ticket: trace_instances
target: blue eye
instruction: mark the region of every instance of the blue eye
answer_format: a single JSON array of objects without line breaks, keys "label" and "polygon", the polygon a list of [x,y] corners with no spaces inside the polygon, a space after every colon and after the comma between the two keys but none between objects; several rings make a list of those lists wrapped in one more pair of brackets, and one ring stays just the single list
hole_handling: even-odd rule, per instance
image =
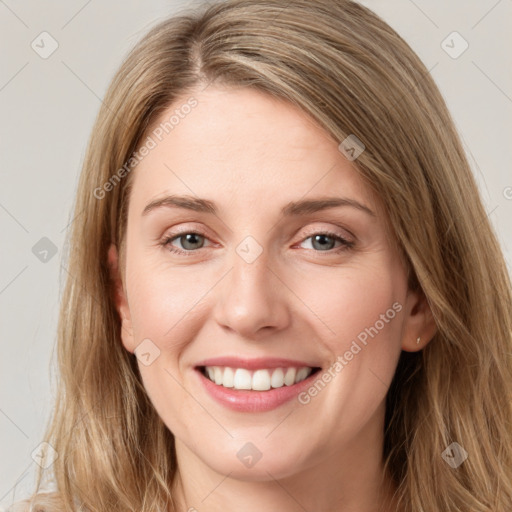
[{"label": "blue eye", "polygon": [[[199,233],[195,232],[188,232],[174,236],[170,236],[165,239],[161,244],[165,246],[172,252],[179,253],[190,253],[194,251],[203,247],[206,237]],[[179,240],[183,248],[184,249],[177,248],[171,244],[174,240]]]},{"label": "blue eye", "polygon": [[[170,252],[185,255],[191,255],[198,250],[205,247],[205,241],[208,240],[205,236],[197,232],[192,231],[182,233],[177,235],[173,234],[166,237],[160,244],[167,248]],[[301,245],[307,240],[311,239],[310,248],[317,252],[322,252],[331,254],[340,252],[352,248],[355,244],[334,233],[328,232],[318,232],[302,240]],[[181,248],[174,245],[175,240],[180,242]],[[336,243],[340,244],[336,247]]]},{"label": "blue eye", "polygon": [[312,249],[317,249],[316,253],[317,252],[328,252],[332,251],[337,241],[340,245],[333,252],[339,252],[353,247],[354,243],[347,240],[334,233],[326,232],[320,232],[306,238],[301,242],[303,243],[307,240],[311,240],[310,244]]}]

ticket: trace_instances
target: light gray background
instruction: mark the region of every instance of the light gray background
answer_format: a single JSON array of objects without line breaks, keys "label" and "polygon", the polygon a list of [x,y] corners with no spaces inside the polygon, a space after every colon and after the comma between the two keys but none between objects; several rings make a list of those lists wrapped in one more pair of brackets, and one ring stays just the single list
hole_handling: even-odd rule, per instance
[{"label": "light gray background", "polygon": [[[153,0],[144,2],[114,0],[28,1],[0,0],[1,67],[0,76],[1,133],[0,138],[0,218],[1,234],[0,294],[1,342],[0,373],[0,508],[24,497],[33,486],[35,467],[31,454],[39,444],[52,404],[53,382],[50,378],[50,364],[55,340],[59,298],[65,271],[61,266],[61,254],[80,169],[92,125],[109,82],[126,53],[155,22],[183,7],[195,6],[198,2]],[[512,232],[512,176],[510,165],[512,158],[511,16],[512,0],[414,0],[363,0],[364,4],[382,16],[418,53],[441,89],[461,135],[491,221],[497,232],[510,268]],[[48,59],[42,59],[30,45],[44,31],[48,31],[60,46]],[[455,60],[440,45],[454,30],[469,43],[468,49]],[[42,237],[50,238],[58,252],[44,263],[31,250]],[[447,44],[459,48],[457,40],[448,39]]]}]

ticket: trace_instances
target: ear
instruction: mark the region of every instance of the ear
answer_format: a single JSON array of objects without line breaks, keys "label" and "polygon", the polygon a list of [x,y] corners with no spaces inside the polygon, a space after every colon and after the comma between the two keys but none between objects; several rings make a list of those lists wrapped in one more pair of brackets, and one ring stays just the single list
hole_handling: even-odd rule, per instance
[{"label": "ear", "polygon": [[[409,352],[415,352],[424,348],[431,340],[437,331],[437,327],[432,312],[430,305],[423,291],[419,289],[416,291],[409,289],[406,298],[404,324],[402,334],[402,350]],[[420,339],[418,344],[418,338]]]},{"label": "ear", "polygon": [[126,350],[133,353],[135,348],[132,324],[130,312],[126,293],[123,284],[119,269],[119,257],[117,247],[111,243],[108,253],[108,267],[109,265],[113,297],[116,309],[121,319],[121,340]]}]

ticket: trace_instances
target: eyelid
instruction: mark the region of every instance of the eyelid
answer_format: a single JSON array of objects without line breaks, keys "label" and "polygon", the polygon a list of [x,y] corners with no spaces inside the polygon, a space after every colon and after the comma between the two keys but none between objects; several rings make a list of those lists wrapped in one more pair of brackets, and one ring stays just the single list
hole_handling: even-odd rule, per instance
[{"label": "eyelid", "polygon": [[305,234],[306,235],[302,237],[301,242],[307,238],[316,234],[322,233],[323,234],[328,234],[332,236],[336,236],[341,238],[349,242],[355,243],[357,241],[357,237],[351,232],[345,228],[336,225],[335,228],[329,227],[318,227],[306,228]]},{"label": "eyelid", "polygon": [[[357,239],[353,233],[346,229],[336,225],[334,229],[330,227],[325,228],[319,227],[313,227],[307,228],[300,241],[302,242],[309,237],[318,234],[328,234],[333,236],[337,236],[349,242],[355,242]],[[161,238],[167,240],[177,238],[183,234],[196,233],[211,241],[206,231],[200,228],[192,227],[186,227],[183,228],[179,227],[175,228],[172,233],[164,234]],[[336,230],[341,230],[344,232],[339,232]]]},{"label": "eyelid", "polygon": [[[193,256],[202,251],[199,250],[215,245],[202,230],[186,229],[180,229],[164,236],[158,244],[170,252],[182,256]],[[330,229],[313,228],[301,238],[301,240],[293,247],[300,246],[307,240],[317,235],[323,235],[336,240],[341,244],[336,248],[332,248],[325,251],[317,251],[313,249],[307,249],[322,257],[332,256],[348,250],[353,250],[356,242],[350,239],[355,237],[348,237],[335,231]],[[203,237],[210,244],[194,250],[181,249],[171,244],[176,240],[187,234],[196,234]]]},{"label": "eyelid", "polygon": [[171,236],[176,236],[180,234],[185,234],[192,233],[194,232],[202,235],[203,236],[207,237],[206,231],[200,228],[187,226],[185,227],[179,227],[179,226],[175,228],[174,227],[170,228],[171,229],[167,231],[173,231],[168,235],[164,234],[164,237]]}]

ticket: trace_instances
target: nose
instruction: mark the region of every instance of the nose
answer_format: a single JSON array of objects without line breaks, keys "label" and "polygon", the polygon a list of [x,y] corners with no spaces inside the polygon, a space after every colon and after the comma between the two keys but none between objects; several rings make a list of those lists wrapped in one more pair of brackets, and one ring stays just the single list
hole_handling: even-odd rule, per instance
[{"label": "nose", "polygon": [[249,339],[256,339],[268,334],[278,332],[289,325],[291,316],[288,303],[290,291],[276,271],[270,268],[264,252],[252,264],[235,254],[233,259],[232,269],[220,283],[214,307],[214,315],[217,323],[225,329],[235,332],[240,336]]}]

